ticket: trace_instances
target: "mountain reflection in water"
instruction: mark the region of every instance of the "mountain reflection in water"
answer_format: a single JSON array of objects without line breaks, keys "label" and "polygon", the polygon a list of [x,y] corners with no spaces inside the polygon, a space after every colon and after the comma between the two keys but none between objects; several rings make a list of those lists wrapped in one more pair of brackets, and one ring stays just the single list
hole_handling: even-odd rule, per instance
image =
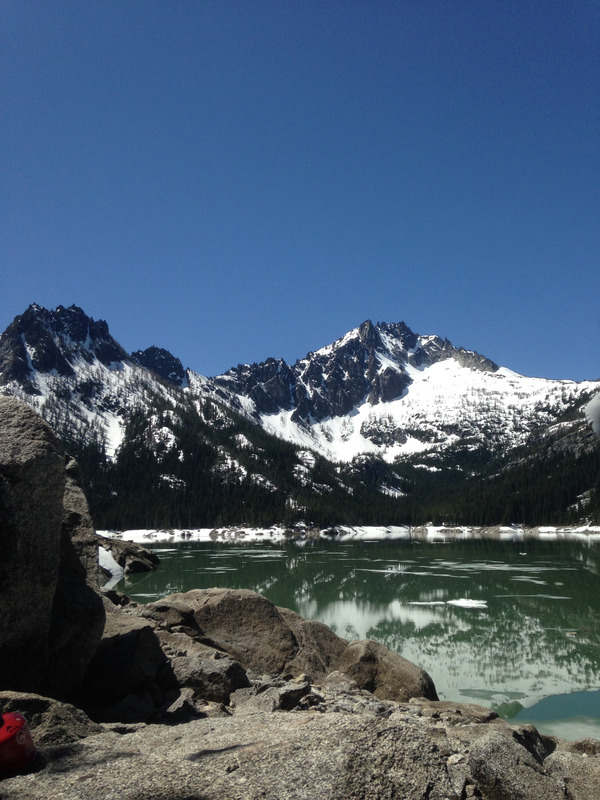
[{"label": "mountain reflection in water", "polygon": [[[153,573],[128,577],[115,587],[143,603],[174,592],[216,586],[252,589],[307,618],[321,620],[346,639],[374,638],[426,669],[433,678],[441,699],[476,702],[493,707],[508,718],[534,722],[542,730],[564,736],[590,735],[600,738],[600,547],[599,543],[529,540],[524,542],[460,541],[446,543],[396,542],[317,543],[264,546],[190,542],[157,549],[162,565]],[[538,720],[536,714],[544,700],[547,708]]]}]

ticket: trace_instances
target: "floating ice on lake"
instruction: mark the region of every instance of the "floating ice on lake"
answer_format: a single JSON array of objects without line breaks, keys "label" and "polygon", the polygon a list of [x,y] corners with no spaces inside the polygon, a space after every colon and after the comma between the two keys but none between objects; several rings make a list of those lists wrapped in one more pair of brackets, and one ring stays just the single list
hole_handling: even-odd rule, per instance
[{"label": "floating ice on lake", "polygon": [[467,608],[487,608],[487,601],[479,600],[475,600],[464,598],[459,598],[461,599],[447,601],[448,604],[460,607]]}]

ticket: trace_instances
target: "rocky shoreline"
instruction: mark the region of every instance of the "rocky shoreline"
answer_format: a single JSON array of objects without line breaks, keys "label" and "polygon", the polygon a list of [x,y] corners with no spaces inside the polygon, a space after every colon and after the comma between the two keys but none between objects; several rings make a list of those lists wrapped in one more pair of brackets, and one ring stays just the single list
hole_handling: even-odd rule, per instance
[{"label": "rocky shoreline", "polygon": [[[439,701],[431,678],[423,670],[374,641],[347,642],[321,623],[307,620],[249,590],[206,589],[176,594],[142,607],[113,591],[101,591],[96,537],[74,463],[67,460],[55,435],[29,408],[7,397],[0,400],[0,713],[18,711],[28,719],[38,754],[25,773],[0,780],[0,800],[302,800],[390,800],[467,800],[589,800],[600,795],[600,741],[566,742],[541,734],[531,725],[512,727],[486,707]],[[112,557],[128,561],[119,545]]]},{"label": "rocky shoreline", "polygon": [[475,705],[437,701],[434,684],[424,671],[374,641],[346,642],[322,624],[306,620],[251,591],[210,589],[175,595],[141,607],[110,591],[104,599],[107,615],[106,631],[91,665],[80,701],[87,709],[30,693],[0,692],[0,712],[18,710],[28,717],[39,754],[27,773],[0,782],[1,800],[139,800],[340,799],[462,800],[470,797],[486,800],[589,800],[600,790],[600,741],[587,740],[571,743],[540,734],[532,725],[510,726],[489,709]]}]

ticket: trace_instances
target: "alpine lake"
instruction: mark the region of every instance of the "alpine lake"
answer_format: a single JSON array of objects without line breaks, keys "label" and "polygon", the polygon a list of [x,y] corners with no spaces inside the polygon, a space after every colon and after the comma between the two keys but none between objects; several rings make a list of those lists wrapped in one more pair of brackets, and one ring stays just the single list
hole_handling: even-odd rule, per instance
[{"label": "alpine lake", "polygon": [[478,703],[492,708],[512,723],[533,723],[541,732],[571,740],[587,737],[600,738],[600,542],[592,540],[550,541],[539,539],[508,541],[466,539],[432,543],[419,541],[334,542],[324,541],[255,544],[187,542],[150,546],[162,560],[155,572],[127,576],[114,587],[142,604],[172,593],[207,587],[247,588],[261,593],[277,605],[290,608],[306,618],[322,621],[345,639],[373,638],[424,668],[434,680],[440,699]]}]

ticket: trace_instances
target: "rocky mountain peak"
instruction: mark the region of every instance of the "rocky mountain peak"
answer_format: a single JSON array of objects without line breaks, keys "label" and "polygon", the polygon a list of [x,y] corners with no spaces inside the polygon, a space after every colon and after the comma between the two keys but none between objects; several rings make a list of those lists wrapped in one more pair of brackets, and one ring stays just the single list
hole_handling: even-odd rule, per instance
[{"label": "rocky mountain peak", "polygon": [[401,398],[413,381],[411,368],[422,369],[444,359],[455,359],[461,366],[484,371],[496,371],[498,366],[477,353],[454,347],[449,341],[436,336],[419,336],[404,323],[383,323],[367,320],[331,344],[309,353],[290,367],[284,361],[270,358],[260,364],[240,365],[214,380],[227,394],[251,400],[257,417],[291,411],[291,422],[307,426],[327,419],[346,416],[365,402],[371,405],[390,402]]},{"label": "rocky mountain peak", "polygon": [[358,337],[362,344],[367,348],[374,349],[381,346],[381,338],[379,334],[378,326],[373,325],[372,321],[368,320],[360,325],[358,329]]},{"label": "rocky mountain peak", "polygon": [[23,314],[17,317],[0,337],[0,379],[4,384],[16,380],[27,394],[38,394],[39,390],[33,380],[35,373],[51,373],[65,377],[75,376],[77,358],[82,358],[89,363],[96,359],[106,366],[126,358],[127,354],[110,335],[107,323],[102,320],[96,321],[86,315],[81,308],[74,305],[67,308],[60,306],[52,311],[35,304],[31,304]]},{"label": "rocky mountain peak", "polygon": [[131,354],[131,359],[141,366],[149,370],[173,385],[178,387],[182,387],[186,380],[186,372],[180,359],[172,355],[168,350],[154,346],[141,350],[136,351]]}]

